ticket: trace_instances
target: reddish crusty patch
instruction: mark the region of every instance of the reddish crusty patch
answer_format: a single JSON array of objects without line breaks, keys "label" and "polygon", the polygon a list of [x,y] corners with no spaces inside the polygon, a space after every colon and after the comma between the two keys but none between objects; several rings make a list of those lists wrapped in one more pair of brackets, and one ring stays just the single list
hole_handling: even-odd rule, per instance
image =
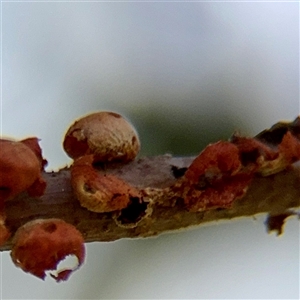
[{"label": "reddish crusty patch", "polygon": [[210,145],[202,151],[198,157],[194,160],[189,168],[186,172],[183,178],[184,194],[184,201],[189,211],[201,211],[214,208],[226,208],[230,207],[234,200],[244,195],[252,178],[251,174],[245,173],[242,169],[239,150],[237,146],[229,142],[222,141]]},{"label": "reddish crusty patch", "polygon": [[[178,180],[175,186],[183,191],[184,202],[188,210],[193,211],[202,211],[215,208],[227,208],[231,207],[234,201],[242,197],[246,192],[254,176],[257,174],[264,176],[268,176],[281,171],[300,159],[300,142],[297,135],[293,135],[292,131],[287,130],[285,134],[280,138],[280,142],[276,145],[270,146],[255,138],[248,138],[235,135],[232,137],[230,142],[222,141],[210,145],[203,150],[192,163],[182,178]],[[298,133],[293,126],[293,132]],[[263,138],[267,137],[266,131]]]},{"label": "reddish crusty patch", "polygon": [[186,172],[185,177],[191,182],[198,182],[200,177],[208,171],[212,171],[214,173],[224,173],[231,174],[235,173],[240,169],[241,165],[239,157],[239,152],[237,147],[231,143],[225,141],[221,141],[214,144],[208,145],[192,163]]},{"label": "reddish crusty patch", "polygon": [[190,211],[194,211],[194,212],[217,208],[230,208],[232,204],[236,199],[241,198],[245,194],[252,179],[252,176],[249,174],[239,174],[232,176],[223,176],[219,179],[213,180],[206,186],[199,190],[197,186],[191,187],[187,193],[184,199],[185,203]]},{"label": "reddish crusty patch", "polygon": [[[78,260],[78,265],[76,269],[83,263],[85,255],[84,240],[81,234],[73,225],[69,224],[62,220],[58,219],[48,219],[44,220],[36,220],[26,224],[17,231],[13,239],[13,244],[11,254],[12,259],[15,265],[32,274],[44,280],[47,271],[51,271],[55,270],[60,262],[69,255],[75,255]],[[51,274],[51,276],[58,282],[62,280],[67,280],[70,275],[74,270],[72,269],[57,270],[57,275]]]}]

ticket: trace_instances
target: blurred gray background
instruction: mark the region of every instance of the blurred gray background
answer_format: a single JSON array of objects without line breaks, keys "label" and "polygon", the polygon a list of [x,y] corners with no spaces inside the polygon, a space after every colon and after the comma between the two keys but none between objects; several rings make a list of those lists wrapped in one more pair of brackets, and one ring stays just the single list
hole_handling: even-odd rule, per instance
[{"label": "blurred gray background", "polygon": [[[142,144],[141,156],[168,153],[175,155],[196,155],[208,143],[227,138],[236,130],[246,135],[253,135],[281,120],[292,120],[300,113],[299,102],[299,3],[251,2],[118,2],[2,2],[2,73],[1,134],[5,137],[24,138],[30,136],[39,136],[45,157],[49,160],[48,170],[56,170],[71,162],[61,148],[64,133],[74,120],[87,113],[100,110],[113,110],[125,115],[137,128]],[[266,234],[263,224],[264,216],[259,221],[243,220],[160,237],[155,239],[88,244],[86,264],[65,283],[57,284],[47,279],[45,283],[13,267],[8,252],[1,254],[1,299],[120,299],[124,298],[269,299],[299,299],[299,223],[296,219],[288,222],[285,235],[279,238]]]}]

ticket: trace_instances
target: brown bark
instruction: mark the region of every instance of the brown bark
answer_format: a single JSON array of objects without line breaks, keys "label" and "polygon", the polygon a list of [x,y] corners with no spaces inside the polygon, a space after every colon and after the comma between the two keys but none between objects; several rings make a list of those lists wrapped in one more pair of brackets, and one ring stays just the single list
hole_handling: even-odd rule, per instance
[{"label": "brown bark", "polygon": [[[191,212],[186,209],[180,195],[171,188],[177,177],[180,177],[191,163],[195,157],[176,158],[168,155],[149,158],[142,158],[126,165],[101,166],[101,171],[114,174],[143,191],[145,202],[141,206],[132,208],[132,212],[136,217],[147,209],[152,209],[152,214],[144,218],[135,226],[120,227],[115,221],[114,213],[94,213],[82,208],[73,194],[70,182],[70,172],[68,168],[63,169],[58,172],[45,173],[44,177],[47,182],[46,194],[39,198],[33,198],[24,193],[6,203],[7,226],[13,235],[19,227],[29,221],[39,218],[60,218],[76,226],[82,233],[86,242],[101,241],[112,241],[123,238],[133,238],[153,236],[164,232],[182,229],[188,227],[224,219],[230,219],[245,216],[252,216],[259,213],[267,213],[271,215],[288,215],[287,210],[300,207],[300,162],[294,164],[282,172],[266,177],[255,176],[245,196],[235,201],[232,207],[227,209],[215,209],[199,212]],[[9,250],[11,246],[11,238],[5,244],[1,246],[0,250]]]}]

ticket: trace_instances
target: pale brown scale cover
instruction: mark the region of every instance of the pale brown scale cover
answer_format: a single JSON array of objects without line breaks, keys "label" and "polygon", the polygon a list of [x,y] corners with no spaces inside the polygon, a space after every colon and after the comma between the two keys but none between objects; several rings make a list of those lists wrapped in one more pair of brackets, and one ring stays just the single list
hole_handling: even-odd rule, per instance
[{"label": "pale brown scale cover", "polygon": [[18,229],[13,239],[11,255],[13,261],[16,266],[21,268],[23,271],[28,272],[44,280],[46,276],[46,271],[52,271],[56,269],[60,261],[70,255],[75,255],[78,260],[78,266],[74,269],[68,269],[58,270],[57,275],[51,274],[51,276],[58,282],[62,280],[67,280],[73,271],[78,268],[84,261],[85,253],[84,240],[81,234],[73,225],[69,224],[62,220],[58,219],[39,219],[27,223]]},{"label": "pale brown scale cover", "polygon": [[131,124],[119,114],[112,112],[97,112],[83,117],[75,122],[67,131],[63,144],[64,149],[69,156],[74,159],[87,154],[97,154],[98,161],[107,162],[116,161],[127,162],[133,160],[140,150],[140,143],[137,133]]},{"label": "pale brown scale cover", "polygon": [[74,194],[82,206],[93,212],[110,212],[120,210],[128,206],[132,198],[139,198],[140,194],[138,190],[128,184],[115,176],[98,172],[93,166],[94,159],[94,155],[87,155],[75,160],[75,161],[71,168],[71,182]]}]

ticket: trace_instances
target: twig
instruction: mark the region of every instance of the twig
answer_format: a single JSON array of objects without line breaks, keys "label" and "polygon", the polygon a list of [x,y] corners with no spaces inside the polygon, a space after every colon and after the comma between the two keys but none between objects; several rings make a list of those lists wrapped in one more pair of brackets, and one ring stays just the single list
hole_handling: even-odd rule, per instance
[{"label": "twig", "polygon": [[[199,212],[191,212],[185,209],[181,196],[172,188],[177,178],[183,175],[185,171],[195,157],[176,158],[168,155],[149,158],[143,158],[125,165],[100,166],[103,173],[103,167],[107,173],[115,174],[129,183],[143,190],[146,199],[144,203],[132,207],[130,212],[124,212],[123,219],[129,218],[137,219],[148,209],[152,208],[152,214],[139,222],[136,227],[131,228],[125,224],[121,227],[116,223],[117,216],[112,213],[94,213],[82,208],[73,194],[70,182],[70,170],[66,168],[57,172],[45,173],[44,177],[47,182],[46,194],[39,198],[31,198],[25,193],[7,202],[6,209],[7,218],[6,223],[12,234],[21,226],[31,220],[39,218],[60,218],[76,226],[82,233],[86,242],[101,241],[112,241],[123,238],[133,238],[153,236],[161,233],[185,228],[217,220],[230,219],[245,216],[252,216],[259,213],[267,213],[275,215],[287,214],[287,210],[300,207],[300,162],[294,164],[282,172],[266,177],[255,176],[245,196],[235,201],[232,207],[228,209],[215,209]],[[11,238],[0,249],[2,251],[11,249]]]}]

